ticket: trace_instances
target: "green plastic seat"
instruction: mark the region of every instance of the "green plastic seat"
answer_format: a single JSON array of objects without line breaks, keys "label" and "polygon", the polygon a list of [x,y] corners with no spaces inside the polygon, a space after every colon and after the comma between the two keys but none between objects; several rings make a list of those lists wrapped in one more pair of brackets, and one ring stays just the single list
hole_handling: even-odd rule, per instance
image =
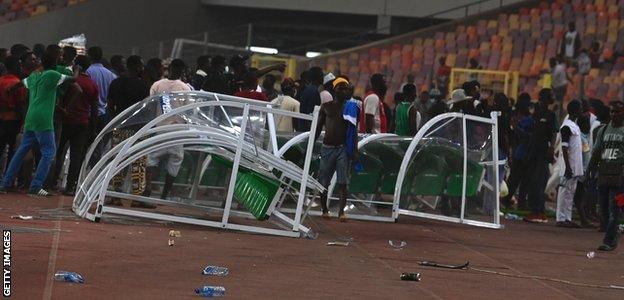
[{"label": "green plastic seat", "polygon": [[406,176],[405,182],[411,184],[411,186],[403,186],[402,193],[425,196],[436,196],[443,195],[447,184],[447,168],[445,160],[441,157],[425,149],[423,149],[417,156],[416,160],[408,167],[409,172]]},{"label": "green plastic seat", "polygon": [[380,142],[373,142],[364,146],[363,150],[376,156],[383,162],[382,167],[383,172],[381,181],[380,190],[380,194],[393,194],[395,188],[399,170],[403,159],[404,153],[400,152],[399,150]]},{"label": "green plastic seat", "polygon": [[348,189],[350,193],[375,194],[378,192],[383,170],[383,163],[376,156],[366,152],[365,150],[360,153],[360,161],[363,167],[363,172],[351,172],[351,176],[349,182]]},{"label": "green plastic seat", "polygon": [[[461,197],[462,193],[463,177],[463,151],[446,145],[435,145],[427,147],[429,148],[446,161],[448,178],[446,187],[445,196]],[[466,193],[467,198],[475,196],[478,192],[483,174],[485,169],[479,163],[468,159],[467,166]]]},{"label": "green plastic seat", "polygon": [[413,140],[401,140],[398,142],[399,148],[400,148],[404,151],[407,151],[408,148],[412,141]]},{"label": "green plastic seat", "polygon": [[267,220],[270,214],[269,208],[271,208],[276,194],[280,184],[275,180],[270,179],[253,172],[249,171],[247,172],[240,172],[238,173],[234,189],[234,194],[237,200],[258,220]]},{"label": "green plastic seat", "polygon": [[[472,161],[468,161],[467,167],[466,192],[466,197],[473,197],[477,195],[483,175],[484,169],[481,165]],[[446,195],[451,196],[461,197],[462,193],[463,177],[463,168],[460,170],[452,170],[449,177],[447,185]]]}]

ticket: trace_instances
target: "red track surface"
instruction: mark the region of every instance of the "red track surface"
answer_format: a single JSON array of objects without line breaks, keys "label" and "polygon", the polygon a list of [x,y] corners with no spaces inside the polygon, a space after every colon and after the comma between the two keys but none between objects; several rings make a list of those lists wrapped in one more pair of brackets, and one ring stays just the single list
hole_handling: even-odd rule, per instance
[{"label": "red track surface", "polygon": [[[545,276],[579,282],[606,285],[624,285],[624,246],[611,253],[597,253],[593,260],[584,256],[599,245],[603,235],[594,230],[558,228],[552,225],[533,225],[520,222],[507,222],[504,230],[492,230],[405,217],[395,224],[357,221],[342,223],[312,218],[309,224],[320,234],[317,240],[271,237],[178,224],[165,224],[151,221],[94,223],[70,216],[71,198],[33,199],[20,194],[0,195],[0,227],[13,227],[13,299],[177,299],[194,298],[193,289],[205,284],[226,286],[226,298],[241,299],[308,299],[331,298],[354,299],[483,299],[487,298],[524,299],[624,299],[624,291],[579,287],[558,283],[485,274],[470,270],[448,270],[419,267],[417,261],[425,260],[459,264],[468,260],[472,266],[506,273]],[[83,285],[51,281],[52,272],[59,269],[78,272],[85,276],[87,282]],[[200,275],[202,268],[209,264],[230,267],[230,276],[219,278]],[[421,272],[422,282],[399,281],[400,272]],[[347,247],[326,247],[325,243],[339,238],[353,238],[354,242]],[[17,226],[60,230],[41,233],[19,233]],[[171,247],[167,246],[169,228],[180,230],[182,235]],[[56,219],[41,210],[64,207],[65,217]],[[407,247],[397,251],[388,246],[388,239],[407,241]],[[36,219],[27,221],[9,218],[14,214],[33,215]]]}]

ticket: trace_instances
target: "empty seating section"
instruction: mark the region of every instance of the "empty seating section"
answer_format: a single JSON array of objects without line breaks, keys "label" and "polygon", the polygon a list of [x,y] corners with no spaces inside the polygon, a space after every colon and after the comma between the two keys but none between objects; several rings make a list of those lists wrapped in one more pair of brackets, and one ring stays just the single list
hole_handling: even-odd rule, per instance
[{"label": "empty seating section", "polygon": [[[605,62],[599,69],[595,68],[586,76],[586,92],[588,96],[606,100],[621,99],[624,95],[620,88],[624,80],[624,57],[614,55],[624,53],[624,0],[558,0],[541,2],[535,7],[528,7],[462,25],[457,25],[454,31],[433,33],[429,35],[416,34],[402,39],[362,46],[353,50],[324,58],[320,63],[330,71],[344,73],[354,81],[357,94],[364,94],[370,75],[379,72],[386,74],[389,84],[389,91],[385,100],[390,103],[394,94],[403,82],[406,74],[414,72],[418,89],[427,88],[433,81],[434,72],[438,66],[438,57],[447,56],[447,65],[459,68],[467,68],[470,58],[475,58],[485,70],[519,71],[520,77],[520,92],[529,92],[534,98],[543,86],[542,74],[549,71],[549,58],[557,54],[568,23],[574,21],[580,34],[583,48],[588,48],[595,40],[603,46],[601,55]],[[572,77],[572,87],[568,89],[568,97],[578,97],[581,76],[570,66]]]},{"label": "empty seating section", "polygon": [[54,10],[84,2],[88,0],[0,0],[0,24],[2,24],[21,19],[42,14]]}]

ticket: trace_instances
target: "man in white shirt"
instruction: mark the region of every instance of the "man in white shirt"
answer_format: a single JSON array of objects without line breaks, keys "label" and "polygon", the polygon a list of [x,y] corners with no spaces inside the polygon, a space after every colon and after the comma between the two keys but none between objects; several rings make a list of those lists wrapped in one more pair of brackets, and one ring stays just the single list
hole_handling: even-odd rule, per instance
[{"label": "man in white shirt", "polygon": [[370,79],[372,91],[366,96],[363,102],[364,117],[363,124],[360,128],[360,132],[371,133],[381,133],[385,132],[386,126],[385,114],[383,110],[383,105],[381,101],[384,97],[387,90],[386,82],[384,76],[381,74],[373,74]]},{"label": "man in white shirt", "polygon": [[578,56],[581,44],[580,37],[575,27],[576,27],[574,22],[570,22],[568,25],[569,29],[565,34],[562,41],[560,49],[560,54],[568,60],[572,60]]},{"label": "man in white shirt", "polygon": [[567,90],[568,84],[570,79],[566,71],[566,65],[563,61],[556,58],[550,58],[550,65],[552,69],[552,88],[555,98],[557,106],[556,111],[560,120],[563,117],[562,112],[563,114],[562,107]]},{"label": "man in white shirt", "polygon": [[[146,178],[146,188],[143,196],[151,196],[151,179],[158,175],[158,166],[164,158],[167,162],[167,172],[161,198],[166,199],[170,191],[174,181],[178,174],[184,158],[184,151],[182,146],[173,146],[148,154],[148,162],[147,164],[148,170]],[[174,59],[169,66],[169,77],[161,79],[153,84],[150,90],[150,95],[158,95],[172,92],[191,91],[191,88],[181,79],[186,69],[186,65],[181,59]],[[168,95],[162,95],[163,99],[161,102],[163,115],[172,109],[169,103],[165,103],[165,99],[169,99]]]},{"label": "man in white shirt", "polygon": [[591,60],[586,49],[582,49],[581,52],[578,57],[577,62],[577,68],[578,72],[581,76],[580,85],[580,98],[582,99],[586,99],[585,92],[585,76],[588,75],[591,69]]},{"label": "man in white shirt", "polygon": [[[296,86],[295,81],[291,78],[285,78],[281,84],[281,89],[282,95],[280,95],[271,102],[277,104],[280,109],[288,111],[293,112],[299,113],[300,103],[293,98],[295,94],[296,90]],[[277,115],[275,115],[276,131],[279,132],[294,132],[293,120],[292,117]]]},{"label": "man in white shirt", "polygon": [[576,124],[576,120],[580,117],[582,105],[579,101],[575,100],[569,103],[567,107],[569,117],[563,123],[560,130],[561,136],[561,154],[558,160],[559,168],[560,182],[557,199],[557,212],[556,217],[558,227],[579,228],[580,226],[572,221],[572,207],[577,184],[580,177],[584,175],[581,133],[579,126]]}]

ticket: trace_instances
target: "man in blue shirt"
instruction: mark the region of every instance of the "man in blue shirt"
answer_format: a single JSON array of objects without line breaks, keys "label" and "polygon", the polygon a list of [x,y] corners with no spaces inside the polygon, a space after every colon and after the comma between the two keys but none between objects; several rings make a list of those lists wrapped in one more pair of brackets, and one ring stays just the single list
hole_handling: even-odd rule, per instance
[{"label": "man in blue shirt", "polygon": [[[86,70],[86,74],[96,83],[99,92],[97,110],[91,112],[90,133],[90,141],[93,141],[97,135],[104,127],[108,121],[106,111],[109,88],[113,80],[117,78],[115,74],[102,65],[103,53],[101,47],[92,47],[88,49],[88,55],[92,62],[91,66]],[[93,154],[91,164],[94,164],[101,157],[101,146],[95,149]]]},{"label": "man in blue shirt", "polygon": [[[310,84],[306,86],[301,95],[299,99],[300,103],[300,112],[306,114],[311,114],[313,111],[315,106],[319,105],[320,107],[321,103],[319,88],[323,82],[323,70],[319,67],[312,67],[309,71],[309,76]],[[297,131],[305,132],[310,130],[311,122],[306,120],[299,120],[299,125]]]}]

